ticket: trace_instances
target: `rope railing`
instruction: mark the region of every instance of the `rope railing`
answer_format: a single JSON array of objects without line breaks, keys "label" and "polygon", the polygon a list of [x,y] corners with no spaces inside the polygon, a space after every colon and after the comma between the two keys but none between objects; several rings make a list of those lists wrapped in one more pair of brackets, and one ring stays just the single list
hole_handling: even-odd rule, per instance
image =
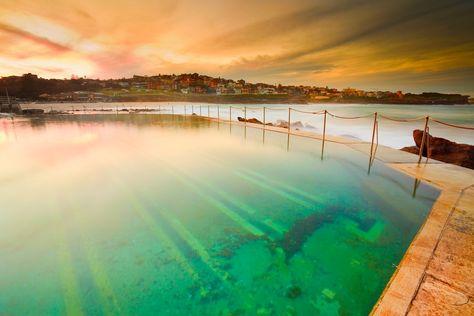
[{"label": "rope railing", "polygon": [[229,108],[234,109],[238,109],[243,111],[245,108],[244,107],[230,106],[229,107]]},{"label": "rope railing", "polygon": [[277,111],[281,110],[279,111],[286,111],[289,109],[287,108],[281,108],[267,107],[263,107],[267,110]]},{"label": "rope railing", "polygon": [[326,113],[332,117],[342,119],[347,119],[349,120],[358,119],[372,117],[374,115],[373,113],[365,115],[359,116],[344,116],[336,115],[330,112],[328,112]]},{"label": "rope railing", "polygon": [[312,111],[305,111],[293,108],[291,108],[291,110],[296,112],[308,114],[312,114],[316,115],[323,114],[325,110],[317,111],[316,112]]},{"label": "rope railing", "polygon": [[244,107],[248,110],[262,110],[262,107]]},{"label": "rope railing", "polygon": [[468,130],[474,130],[474,127],[465,126],[461,125],[457,125],[445,122],[435,119],[432,118],[431,120],[437,123],[447,126],[455,128],[463,129]]},{"label": "rope railing", "polygon": [[[314,111],[308,111],[290,107],[286,108],[278,107],[242,107],[230,105],[228,122],[232,122],[232,109],[243,111],[245,125],[247,122],[247,110],[254,111],[262,110],[263,126],[264,130],[267,124],[271,124],[266,122],[266,111],[287,111],[288,119],[287,126],[283,125],[289,135],[291,132],[291,112],[294,112],[313,115],[323,115],[323,124],[321,152],[321,159],[323,159],[325,144],[328,141],[342,143],[338,141],[326,139],[326,134],[327,116],[338,119],[351,120],[374,117],[371,141],[371,146],[369,156],[369,173],[370,167],[374,161],[378,146],[379,130],[378,132],[379,120],[383,119],[395,122],[402,123],[425,121],[422,140],[420,146],[418,156],[418,164],[420,164],[424,153],[426,152],[426,161],[428,161],[431,155],[429,125],[430,120],[444,126],[466,130],[474,131],[474,126],[457,125],[427,116],[423,116],[411,118],[402,118],[392,117],[375,112],[366,115],[352,116],[344,116],[333,113],[326,110]],[[173,115],[177,114],[175,110],[175,105],[168,105],[169,109],[165,106],[163,111],[161,105],[158,105],[158,112],[166,111]],[[81,105],[71,105],[72,112],[81,111]],[[87,112],[101,111],[94,109],[86,109],[86,105],[82,105],[82,111]],[[220,110],[221,106],[217,106],[217,118],[219,122],[222,118]],[[189,113],[189,107],[186,104],[183,106],[185,118]],[[195,105],[191,103],[191,114],[195,114]],[[207,108],[207,117],[211,118],[209,105],[205,105]],[[199,115],[203,116],[202,105],[199,105]],[[115,113],[119,113],[119,105],[115,105]],[[120,111],[128,110],[126,106],[122,105]],[[51,105],[50,113],[54,112]],[[140,108],[132,110],[139,112]],[[114,111],[114,106],[112,106],[111,111]],[[145,111],[149,110],[145,105]],[[101,110],[104,111],[104,105]]]},{"label": "rope railing", "polygon": [[414,118],[405,118],[407,119],[401,118],[395,118],[383,115],[379,115],[380,117],[391,121],[400,122],[409,122],[420,121],[425,119],[425,116],[422,116]]}]

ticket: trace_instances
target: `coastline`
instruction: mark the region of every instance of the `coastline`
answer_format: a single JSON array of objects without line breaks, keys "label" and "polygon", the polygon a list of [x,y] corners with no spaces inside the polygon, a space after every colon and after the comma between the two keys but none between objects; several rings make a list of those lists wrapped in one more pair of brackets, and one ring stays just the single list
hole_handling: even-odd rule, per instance
[{"label": "coastline", "polygon": [[349,99],[347,98],[336,98],[318,99],[308,98],[304,96],[292,96],[277,94],[249,95],[217,95],[195,94],[170,95],[164,94],[158,94],[154,95],[127,95],[114,97],[107,101],[69,101],[65,102],[61,101],[45,101],[38,99],[19,103],[55,104],[72,103],[84,103],[93,104],[125,102],[129,103],[152,102],[179,102],[198,103],[221,104],[296,104],[300,105],[323,104],[376,104],[399,105],[471,105],[474,103],[468,103],[450,102],[439,100],[414,101],[403,99],[384,99],[362,98]]}]

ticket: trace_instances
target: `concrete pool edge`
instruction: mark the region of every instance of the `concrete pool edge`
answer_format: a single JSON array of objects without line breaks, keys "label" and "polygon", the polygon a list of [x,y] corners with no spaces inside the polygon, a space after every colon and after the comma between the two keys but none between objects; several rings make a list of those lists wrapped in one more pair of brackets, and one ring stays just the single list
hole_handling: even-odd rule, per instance
[{"label": "concrete pool edge", "polygon": [[[433,160],[417,165],[418,156],[388,147],[379,145],[376,158],[387,166],[418,180],[424,181],[438,188],[441,192],[398,266],[372,310],[370,315],[394,315],[448,313],[468,314],[474,311],[474,303],[471,298],[474,292],[474,260],[473,256],[474,242],[474,170]],[[341,137],[327,136],[326,141],[344,144],[369,156],[370,143],[349,140]],[[288,133],[287,129],[266,125],[265,130],[322,140],[322,136],[312,132],[294,131]],[[250,123],[232,122],[237,125],[263,129],[263,125]],[[214,118],[208,118],[212,121],[219,121]]]},{"label": "concrete pool edge", "polygon": [[433,206],[427,218],[407,250],[403,258],[372,311],[372,315],[394,315],[448,313],[465,313],[469,310],[473,311],[474,305],[469,303],[473,290],[472,264],[473,260],[469,243],[474,241],[472,222],[474,211],[474,171],[469,169],[442,163],[436,165],[398,164],[387,165],[414,178],[429,182],[441,190],[440,195]]}]

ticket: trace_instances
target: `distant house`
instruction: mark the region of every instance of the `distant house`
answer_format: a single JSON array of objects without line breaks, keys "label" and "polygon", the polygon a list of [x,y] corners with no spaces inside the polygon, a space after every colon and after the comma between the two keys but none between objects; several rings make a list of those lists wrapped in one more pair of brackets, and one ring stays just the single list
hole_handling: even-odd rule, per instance
[{"label": "distant house", "polygon": [[133,88],[143,90],[148,89],[148,83],[146,82],[133,82],[132,85]]},{"label": "distant house", "polygon": [[241,89],[241,94],[251,94],[252,92],[250,87],[245,87]]},{"label": "distant house", "polygon": [[263,87],[259,89],[259,94],[276,94],[276,89],[272,87]]}]

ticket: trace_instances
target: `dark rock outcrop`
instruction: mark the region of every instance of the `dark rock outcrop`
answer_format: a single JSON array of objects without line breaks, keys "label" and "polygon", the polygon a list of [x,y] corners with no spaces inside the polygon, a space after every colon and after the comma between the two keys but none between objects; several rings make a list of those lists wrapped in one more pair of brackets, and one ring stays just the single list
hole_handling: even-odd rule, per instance
[{"label": "dark rock outcrop", "polygon": [[[430,154],[430,158],[441,161],[461,166],[472,169],[474,169],[474,146],[466,144],[459,144],[443,138],[435,137],[427,133],[427,137],[423,152],[423,156],[427,157],[428,149]],[[413,130],[413,136],[416,146],[406,147],[402,148],[401,150],[419,155],[419,149],[421,145],[423,134],[423,130]],[[429,149],[427,148],[426,144],[429,144]]]},{"label": "dark rock outcrop", "polygon": [[242,117],[238,117],[237,119],[241,122],[245,122],[257,124],[263,124],[262,122],[255,118],[246,119]]},{"label": "dark rock outcrop", "polygon": [[44,114],[44,110],[42,109],[23,109],[22,112],[23,115],[33,115]]},{"label": "dark rock outcrop", "polygon": [[293,286],[288,287],[286,293],[286,297],[291,298],[289,299],[294,299],[298,297],[302,294],[302,292],[301,288],[295,285],[291,285]]}]

